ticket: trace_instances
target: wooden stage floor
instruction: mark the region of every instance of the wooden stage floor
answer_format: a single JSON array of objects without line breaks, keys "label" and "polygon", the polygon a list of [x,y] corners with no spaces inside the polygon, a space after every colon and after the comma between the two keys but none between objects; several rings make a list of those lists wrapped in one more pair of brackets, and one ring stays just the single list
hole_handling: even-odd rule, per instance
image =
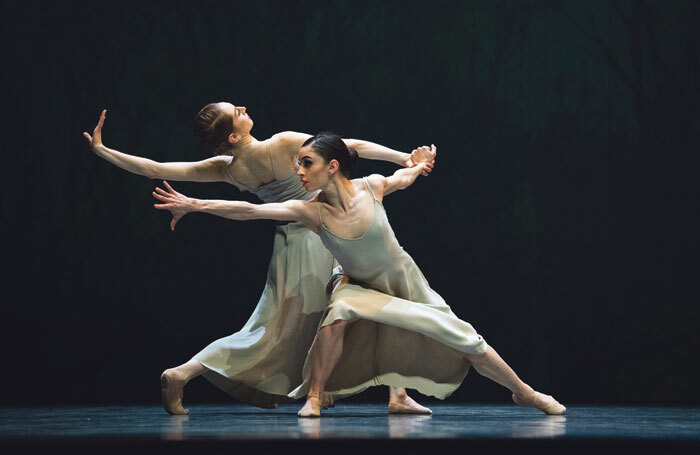
[{"label": "wooden stage floor", "polygon": [[169,416],[158,406],[126,406],[38,408],[0,408],[0,448],[5,454],[7,449],[62,448],[72,452],[97,453],[143,451],[177,453],[197,453],[209,449],[230,453],[248,453],[300,449],[317,449],[334,452],[377,453],[427,453],[448,449],[468,453],[591,453],[654,452],[660,455],[668,453],[700,453],[700,408],[656,407],[570,406],[565,416],[547,416],[533,409],[507,405],[461,404],[432,404],[433,416],[388,416],[385,404],[339,403],[335,408],[328,410],[319,419],[299,419],[295,413],[301,405],[283,405],[275,410],[265,410],[243,405],[192,405],[188,416]]}]

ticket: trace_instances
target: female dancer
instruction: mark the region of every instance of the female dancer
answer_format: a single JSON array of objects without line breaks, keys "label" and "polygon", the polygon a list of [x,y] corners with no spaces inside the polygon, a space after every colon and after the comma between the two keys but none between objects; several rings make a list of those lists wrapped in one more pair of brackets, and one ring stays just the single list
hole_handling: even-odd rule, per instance
[{"label": "female dancer", "polygon": [[307,401],[298,414],[303,417],[320,416],[324,393],[338,398],[381,384],[410,387],[439,398],[446,398],[460,385],[471,364],[481,374],[510,389],[515,403],[535,407],[549,414],[563,414],[566,408],[550,396],[541,394],[525,384],[470,325],[456,317],[441,297],[431,289],[418,267],[398,243],[389,224],[381,202],[384,196],[412,185],[424,165],[398,171],[391,177],[376,175],[361,179],[349,180],[347,175],[358,154],[346,146],[340,137],[323,133],[306,140],[298,155],[300,165],[297,172],[307,191],[323,190],[311,200],[258,205],[241,202],[190,199],[175,191],[164,181],[167,191],[157,188],[153,195],[162,202],[156,208],[170,210],[173,216],[171,229],[185,213],[200,211],[238,220],[261,218],[301,222],[319,235],[323,243],[334,255],[346,273],[336,280],[329,305],[304,368],[304,383],[289,395],[296,398],[307,395]]},{"label": "female dancer", "polygon": [[[201,374],[238,400],[260,407],[271,408],[288,399],[286,395],[301,383],[303,364],[316,332],[320,318],[327,305],[325,286],[332,273],[333,259],[317,237],[298,223],[277,224],[273,248],[265,289],[252,315],[241,331],[215,341],[182,365],[164,371],[161,377],[163,406],[170,414],[185,414],[189,411],[182,406],[183,388],[188,381]],[[255,194],[265,202],[281,202],[312,197],[302,187],[295,173],[295,157],[301,145],[310,135],[286,131],[260,142],[250,134],[254,124],[245,107],[222,102],[207,105],[197,114],[193,130],[201,145],[215,157],[203,161],[161,163],[109,149],[103,144],[101,135],[106,113],[104,109],[92,135],[83,133],[97,155],[125,170],[151,178],[204,182],[223,181]],[[409,155],[370,142],[348,139],[347,143],[356,147],[362,157],[389,161],[411,167],[422,157],[418,151]],[[405,388],[390,389],[389,413],[430,413],[429,409],[421,406],[406,395]],[[426,163],[424,172],[429,172],[434,163]]]}]

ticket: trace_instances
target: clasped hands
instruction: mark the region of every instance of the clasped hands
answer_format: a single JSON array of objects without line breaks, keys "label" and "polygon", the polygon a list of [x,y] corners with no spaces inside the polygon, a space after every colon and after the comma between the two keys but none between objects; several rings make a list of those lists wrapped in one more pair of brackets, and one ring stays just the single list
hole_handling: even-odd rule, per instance
[{"label": "clasped hands", "polygon": [[421,174],[427,176],[432,170],[434,166],[437,150],[434,144],[430,146],[422,146],[414,149],[406,163],[406,167],[413,167],[424,162],[425,166]]}]

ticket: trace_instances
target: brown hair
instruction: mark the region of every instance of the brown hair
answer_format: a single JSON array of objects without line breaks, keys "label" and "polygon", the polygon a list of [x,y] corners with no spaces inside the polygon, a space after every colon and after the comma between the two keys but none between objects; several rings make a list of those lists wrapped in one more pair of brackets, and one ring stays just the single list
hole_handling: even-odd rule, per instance
[{"label": "brown hair", "polygon": [[209,153],[215,156],[226,154],[233,147],[228,141],[229,134],[233,133],[233,124],[231,116],[223,112],[218,108],[217,103],[210,103],[202,108],[194,119],[193,130],[196,139],[201,146]]}]

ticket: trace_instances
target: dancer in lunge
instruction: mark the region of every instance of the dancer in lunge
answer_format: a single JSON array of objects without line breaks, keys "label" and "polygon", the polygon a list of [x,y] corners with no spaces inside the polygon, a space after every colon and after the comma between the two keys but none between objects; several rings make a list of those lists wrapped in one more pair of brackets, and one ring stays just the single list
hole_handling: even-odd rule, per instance
[{"label": "dancer in lunge", "polygon": [[320,329],[304,367],[304,382],[289,395],[296,398],[308,397],[299,414],[303,417],[320,416],[323,395],[330,395],[336,398],[357,393],[371,386],[381,384],[414,388],[425,394],[445,398],[459,386],[472,364],[479,373],[512,390],[513,401],[520,405],[535,407],[549,414],[562,414],[566,409],[552,397],[537,392],[522,381],[470,324],[457,318],[441,297],[430,288],[426,279],[412,259],[400,246],[389,224],[381,201],[384,196],[411,185],[423,169],[424,164],[398,171],[391,177],[372,175],[366,178],[349,180],[349,172],[357,157],[356,152],[335,135],[320,134],[305,141],[298,155],[299,167],[297,173],[308,193],[322,190],[312,200],[256,205],[245,202],[192,199],[178,193],[164,181],[166,191],[158,187],[152,195],[161,202],[156,208],[169,210],[172,214],[171,229],[187,212],[200,211],[238,220],[266,218],[284,221],[299,221],[316,233],[342,266],[344,274],[335,278],[330,304],[323,317]]},{"label": "dancer in lunge", "polygon": [[[165,409],[172,414],[185,414],[189,411],[182,406],[183,388],[187,382],[201,374],[222,389],[242,402],[265,408],[275,407],[278,402],[289,400],[286,395],[301,383],[303,365],[326,305],[325,286],[332,272],[333,259],[318,237],[299,223],[277,224],[265,289],[251,317],[241,330],[229,336],[216,340],[184,364],[164,371],[161,377],[162,398]],[[149,159],[125,154],[106,147],[102,142],[102,129],[105,121],[106,109],[101,115],[93,134],[83,133],[97,155],[125,170],[151,178],[205,182],[223,181],[255,194],[266,203],[310,198],[314,195],[305,191],[295,173],[295,157],[302,143],[311,136],[287,130],[264,140],[258,140],[250,134],[254,124],[245,107],[223,102],[207,105],[197,114],[194,125],[194,134],[201,145],[215,157],[201,161],[160,163]],[[362,157],[388,161],[404,166],[414,166],[421,158],[420,151],[409,155],[366,141],[345,139],[349,145],[356,147]],[[390,388],[389,413],[430,413],[429,409],[419,405],[408,396],[403,388]],[[423,168],[427,174],[433,163],[426,163]]]}]

